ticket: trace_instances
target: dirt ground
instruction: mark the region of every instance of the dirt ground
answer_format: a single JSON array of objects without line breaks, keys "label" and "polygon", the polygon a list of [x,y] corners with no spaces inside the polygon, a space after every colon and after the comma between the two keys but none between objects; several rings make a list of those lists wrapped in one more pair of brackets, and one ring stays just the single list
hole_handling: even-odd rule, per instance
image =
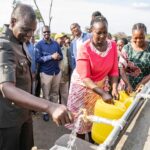
[{"label": "dirt ground", "polygon": [[[124,135],[118,144],[115,150],[150,150],[150,101],[146,102],[141,108],[139,112],[136,116],[132,122]],[[57,139],[61,136],[66,133],[70,133],[70,131],[63,127],[57,127],[51,120],[47,122],[46,122],[42,120],[40,115],[33,117],[34,130],[34,134],[35,144],[39,149],[43,149],[47,150],[51,148],[54,144]]]},{"label": "dirt ground", "polygon": [[47,122],[43,121],[42,116],[40,113],[39,115],[35,116],[33,116],[33,122],[34,132],[34,136],[35,146],[36,146],[40,149],[48,150],[49,149],[53,146],[54,146],[55,141],[61,136],[64,134],[69,133],[70,133],[70,131],[64,127],[63,126],[57,127],[56,124],[53,123],[51,119],[48,121]]}]

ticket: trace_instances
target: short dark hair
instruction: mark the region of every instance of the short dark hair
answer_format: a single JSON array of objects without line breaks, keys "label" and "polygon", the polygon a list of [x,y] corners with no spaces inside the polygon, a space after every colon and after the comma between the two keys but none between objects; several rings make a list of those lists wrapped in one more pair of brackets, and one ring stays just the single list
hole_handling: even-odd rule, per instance
[{"label": "short dark hair", "polygon": [[124,43],[124,45],[128,44],[128,42],[127,38],[121,38],[121,39]]},{"label": "short dark hair", "polygon": [[92,18],[90,24],[90,26],[92,26],[93,20],[94,19],[97,17],[99,17],[103,16],[100,11],[94,11],[92,14]]},{"label": "short dark hair", "polygon": [[91,25],[92,27],[94,23],[101,22],[106,23],[108,25],[107,19],[103,16],[99,16],[94,19],[93,20]]},{"label": "short dark hair", "polygon": [[20,3],[19,2],[13,10],[12,15],[11,13],[11,18],[22,19],[22,18],[29,19],[32,21],[32,20],[36,20],[36,15],[33,9],[30,5]]},{"label": "short dark hair", "polygon": [[48,25],[44,25],[42,28],[42,32],[45,28],[48,28],[50,32],[50,27]]},{"label": "short dark hair", "polygon": [[145,34],[147,34],[147,29],[145,25],[146,24],[141,23],[138,23],[134,24],[132,28],[132,32],[135,30],[140,30],[140,29],[144,30]]},{"label": "short dark hair", "polygon": [[78,26],[80,29],[80,25],[79,24],[75,22],[76,23],[72,23],[70,26],[70,30],[71,28],[71,26]]},{"label": "short dark hair", "polygon": [[102,16],[101,12],[99,11],[94,11],[92,14],[93,17]]}]

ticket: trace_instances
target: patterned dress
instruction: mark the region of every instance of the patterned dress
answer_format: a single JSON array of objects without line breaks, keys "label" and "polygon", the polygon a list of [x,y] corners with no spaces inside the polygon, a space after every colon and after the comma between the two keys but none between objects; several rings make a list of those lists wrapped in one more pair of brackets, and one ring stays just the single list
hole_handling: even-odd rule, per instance
[{"label": "patterned dress", "polygon": [[[100,98],[99,95],[94,92],[90,89],[85,86],[87,85],[84,85],[83,80],[85,78],[89,78],[99,87],[105,89],[103,90],[107,89],[105,85],[106,81],[108,81],[105,79],[109,76],[118,76],[118,64],[117,53],[116,44],[112,41],[107,41],[108,46],[106,51],[102,53],[97,50],[92,44],[91,40],[87,40],[82,46],[80,50],[79,54],[77,57],[77,65],[72,75],[70,88],[68,101],[67,106],[70,111],[74,114],[75,114],[75,121],[77,120],[78,116],[77,114],[79,113],[81,109],[86,109],[88,114],[89,115],[93,115],[94,111],[94,107],[97,100],[98,99]],[[80,123],[78,130],[77,128],[77,133],[82,134],[86,133],[91,131],[92,123],[90,122],[83,122],[83,119]],[[69,124],[65,126],[70,129],[74,129],[74,124]]]},{"label": "patterned dress", "polygon": [[119,68],[125,68],[125,70],[128,76],[129,80],[130,83],[133,88],[134,90],[139,82],[140,83],[143,78],[150,74],[150,44],[148,44],[147,48],[143,50],[139,51],[134,50],[130,42],[129,44],[125,45],[121,53],[121,55],[119,61]]}]

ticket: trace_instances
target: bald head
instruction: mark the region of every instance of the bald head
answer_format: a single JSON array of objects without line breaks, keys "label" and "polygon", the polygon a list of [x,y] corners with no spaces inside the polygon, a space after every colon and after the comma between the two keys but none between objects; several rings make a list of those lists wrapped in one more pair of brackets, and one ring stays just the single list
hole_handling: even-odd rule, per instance
[{"label": "bald head", "polygon": [[32,7],[26,4],[17,4],[13,11],[11,15],[11,18],[14,18],[18,20],[22,19],[30,21],[36,20],[36,16],[34,11]]}]

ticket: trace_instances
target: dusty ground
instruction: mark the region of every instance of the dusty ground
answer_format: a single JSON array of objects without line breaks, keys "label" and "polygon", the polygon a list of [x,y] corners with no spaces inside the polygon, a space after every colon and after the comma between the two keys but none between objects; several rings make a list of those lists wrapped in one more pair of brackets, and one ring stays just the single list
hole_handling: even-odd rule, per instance
[{"label": "dusty ground", "polygon": [[[122,138],[118,144],[116,148],[116,150],[150,150],[150,101],[148,101],[141,109],[140,111],[134,119],[129,127],[127,131]],[[70,133],[70,131],[69,131],[63,127],[56,127],[56,126],[51,120],[48,122],[44,122],[41,118],[41,116],[37,116],[39,117],[34,117],[34,127],[35,145],[39,148],[45,149],[47,150],[53,146],[55,141],[62,135],[66,133]]]},{"label": "dusty ground", "polygon": [[48,122],[43,121],[41,114],[35,117],[33,117],[34,134],[34,138],[35,144],[39,149],[45,149],[47,150],[51,148],[54,144],[57,139],[62,135],[66,133],[70,133],[70,131],[63,127],[62,126],[58,127],[51,121],[53,120],[49,120]]}]

